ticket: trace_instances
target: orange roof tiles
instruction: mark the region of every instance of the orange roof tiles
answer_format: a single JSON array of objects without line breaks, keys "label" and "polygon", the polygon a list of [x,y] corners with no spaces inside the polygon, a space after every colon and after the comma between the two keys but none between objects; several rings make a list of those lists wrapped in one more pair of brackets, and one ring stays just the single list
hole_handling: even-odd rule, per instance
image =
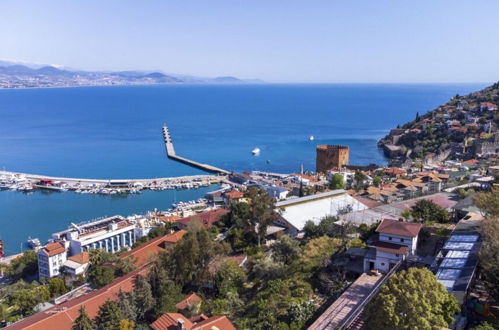
[{"label": "orange roof tiles", "polygon": [[12,325],[8,329],[16,330],[21,329],[39,330],[54,329],[62,330],[65,329],[71,329],[73,322],[79,315],[79,310],[80,306],[84,306],[90,318],[96,318],[99,308],[107,299],[115,300],[120,290],[124,292],[128,292],[132,291],[135,277],[139,274],[144,276],[147,272],[149,267],[147,267],[137,270],[115,280],[111,283],[104,287],[91,293],[55,306],[45,311],[36,314]]},{"label": "orange roof tiles", "polygon": [[224,330],[234,330],[236,329],[229,319],[225,316],[213,316],[209,318],[200,318],[204,320],[197,323],[195,323],[190,320],[186,318],[181,314],[177,313],[165,313],[163,315],[150,325],[153,329],[158,330],[178,330],[178,324],[180,319],[183,323],[184,329],[189,330],[211,330],[215,329]]},{"label": "orange roof tiles", "polygon": [[67,259],[83,265],[84,264],[88,263],[90,261],[88,252],[83,252],[81,253],[70,257]]},{"label": "orange roof tiles", "polygon": [[119,257],[123,259],[131,256],[134,260],[134,265],[138,267],[142,266],[150,262],[152,258],[153,258],[162,251],[164,250],[165,245],[173,244],[179,241],[188,231],[182,230],[160,237],[155,238],[147,242],[142,244],[136,248],[126,252]]},{"label": "orange roof tiles", "polygon": [[188,319],[179,313],[165,313],[149,326],[156,330],[179,330],[178,326],[179,320],[183,321],[183,325],[186,330],[192,329],[193,323]]},{"label": "orange roof tiles", "polygon": [[225,209],[217,209],[213,210],[204,212],[188,217],[179,220],[178,222],[186,226],[194,219],[198,219],[203,225],[207,227],[211,227],[214,223],[218,221],[226,214],[230,212],[229,210]]},{"label": "orange roof tiles", "polygon": [[194,303],[198,303],[202,301],[202,298],[200,297],[195,293],[191,293],[183,299],[183,300],[176,304],[176,308],[179,310],[183,310],[188,308]]},{"label": "orange roof tiles", "polygon": [[213,316],[209,318],[194,325],[191,330],[210,330],[214,329],[225,330],[236,330],[235,326],[232,323],[226,316]]},{"label": "orange roof tiles", "polygon": [[53,243],[47,244],[43,249],[44,252],[48,254],[48,256],[54,256],[58,254],[64,253],[66,250],[64,246],[60,243],[59,242],[55,242]]},{"label": "orange roof tiles", "polygon": [[244,192],[243,192],[236,190],[232,190],[223,194],[230,200],[236,199],[240,199],[244,197]]},{"label": "orange roof tiles", "polygon": [[422,227],[422,224],[418,223],[401,221],[398,220],[384,219],[380,224],[376,230],[376,232],[380,233],[391,234],[410,237],[417,237]]}]

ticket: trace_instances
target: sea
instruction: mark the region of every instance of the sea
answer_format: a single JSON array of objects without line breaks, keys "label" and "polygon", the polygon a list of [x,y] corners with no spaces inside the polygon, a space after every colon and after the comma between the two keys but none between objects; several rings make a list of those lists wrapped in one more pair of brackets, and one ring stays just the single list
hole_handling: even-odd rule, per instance
[{"label": "sea", "polygon": [[[302,165],[306,172],[315,170],[315,149],[317,144],[340,144],[350,146],[350,164],[387,163],[376,142],[395,127],[446,102],[456,94],[466,94],[489,85],[484,84],[266,84],[244,85],[175,85],[16,89],[0,89],[0,169],[53,176],[108,179],[164,177],[201,174],[200,170],[169,160],[166,156],[161,128],[165,123],[169,128],[178,155],[233,171],[259,170],[282,173],[300,172]],[[4,242],[7,254],[20,253],[28,237],[37,237],[44,243],[53,233],[67,228],[71,222],[76,223],[104,216],[140,214],[153,209],[169,209],[174,201],[198,199],[217,186],[195,190],[150,191],[128,196],[107,196],[37,191],[29,194],[9,190],[0,191],[0,237]],[[251,152],[257,146],[262,152],[254,157]]]}]

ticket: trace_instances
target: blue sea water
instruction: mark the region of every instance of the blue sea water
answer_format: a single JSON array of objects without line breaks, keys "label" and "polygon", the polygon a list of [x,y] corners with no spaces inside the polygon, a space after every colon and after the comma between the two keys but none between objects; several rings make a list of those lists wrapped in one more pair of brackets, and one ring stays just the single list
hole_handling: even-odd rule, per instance
[{"label": "blue sea water", "polygon": [[[334,84],[330,85],[184,85],[0,90],[0,169],[48,175],[93,178],[141,178],[175,176],[201,173],[201,171],[167,159],[161,132],[161,125],[168,124],[178,154],[202,162],[230,170],[241,171],[254,169],[277,172],[298,172],[302,163],[306,171],[315,169],[315,145],[320,144],[344,144],[350,146],[350,164],[384,163],[385,159],[375,143],[392,128],[444,103],[456,93],[463,94],[483,88],[485,84]],[[103,215],[139,213],[155,207],[165,209],[173,202],[173,192],[149,192],[120,199],[103,196],[34,193],[29,195],[3,190],[0,194],[0,235],[9,250],[14,250],[29,236],[47,239],[52,232],[66,228],[69,223]],[[176,199],[191,199],[201,197],[206,190],[191,190]],[[260,156],[251,156],[251,150],[257,146],[262,150]],[[307,138],[314,134],[314,142]]]}]

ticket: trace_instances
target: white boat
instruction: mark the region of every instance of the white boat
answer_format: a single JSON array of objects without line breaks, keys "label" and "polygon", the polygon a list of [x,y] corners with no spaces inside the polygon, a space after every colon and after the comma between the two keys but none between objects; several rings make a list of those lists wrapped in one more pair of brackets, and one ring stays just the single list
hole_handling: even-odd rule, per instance
[{"label": "white boat", "polygon": [[30,236],[27,241],[29,247],[33,249],[36,249],[41,246],[41,244],[38,238],[33,238],[33,240]]},{"label": "white boat", "polygon": [[259,155],[260,154],[260,150],[257,146],[257,148],[255,148],[252,150],[252,154],[255,155]]},{"label": "white boat", "polygon": [[312,141],[315,139],[313,135],[311,135],[310,137],[309,135],[309,140]]}]

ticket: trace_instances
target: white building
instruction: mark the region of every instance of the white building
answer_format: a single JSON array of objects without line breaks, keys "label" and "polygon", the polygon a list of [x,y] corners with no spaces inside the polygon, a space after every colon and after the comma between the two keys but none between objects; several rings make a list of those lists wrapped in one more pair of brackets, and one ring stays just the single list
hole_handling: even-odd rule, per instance
[{"label": "white building", "polygon": [[70,255],[75,255],[95,249],[103,249],[109,252],[117,252],[122,248],[130,248],[136,240],[136,224],[120,216],[116,216],[99,220],[79,225],[72,224],[72,228],[65,231],[53,234],[53,238],[57,240],[63,240],[69,242]]},{"label": "white building", "polygon": [[58,242],[54,242],[46,245],[46,246],[38,250],[38,258],[39,278],[51,278],[59,275],[61,271],[63,265],[66,260],[66,249],[64,245]]},{"label": "white building", "polygon": [[65,273],[73,277],[76,277],[80,275],[85,275],[86,272],[89,266],[89,262],[90,260],[88,252],[82,252],[82,253],[69,257],[63,264]]},{"label": "white building", "polygon": [[310,220],[317,224],[319,223],[321,219],[327,216],[336,216],[343,211],[351,207],[351,211],[357,211],[367,209],[367,206],[363,204],[349,195],[343,189],[339,189],[323,193],[297,198],[292,198],[276,203],[276,209],[280,212],[281,220],[276,222],[280,225],[287,227],[291,235],[295,235],[302,231],[306,222]]},{"label": "white building", "polygon": [[418,235],[422,227],[421,223],[408,222],[397,220],[385,219],[380,224],[376,230],[379,234],[378,240],[373,244],[371,248],[375,249],[375,254],[367,256],[364,260],[364,271],[376,269],[384,273],[388,272],[392,267],[400,261],[405,259],[408,255],[414,255],[416,252]]}]

